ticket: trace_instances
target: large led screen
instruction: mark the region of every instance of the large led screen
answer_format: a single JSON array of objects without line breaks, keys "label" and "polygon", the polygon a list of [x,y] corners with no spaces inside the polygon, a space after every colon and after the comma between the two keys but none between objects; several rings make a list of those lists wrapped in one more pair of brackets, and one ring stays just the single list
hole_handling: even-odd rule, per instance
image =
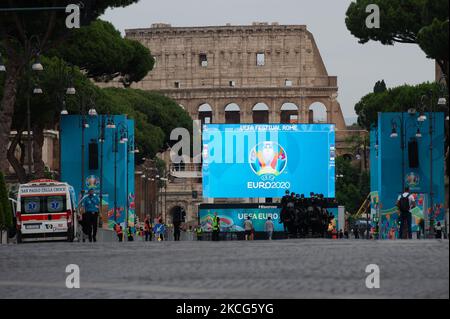
[{"label": "large led screen", "polygon": [[287,189],[294,193],[304,194],[307,198],[311,192],[322,194],[326,197],[331,198],[335,197],[335,126],[331,124],[205,124],[202,132],[203,152],[203,198],[273,198],[282,197]]}]

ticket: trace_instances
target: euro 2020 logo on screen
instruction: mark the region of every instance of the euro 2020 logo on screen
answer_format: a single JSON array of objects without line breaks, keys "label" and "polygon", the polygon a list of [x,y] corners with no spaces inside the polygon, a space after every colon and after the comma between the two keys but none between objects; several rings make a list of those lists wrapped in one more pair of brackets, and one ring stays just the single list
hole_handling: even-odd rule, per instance
[{"label": "euro 2020 logo on screen", "polygon": [[249,163],[251,168],[255,174],[259,176],[264,180],[272,180],[283,172],[287,165],[287,154],[282,146],[274,142],[270,141],[267,141],[256,145],[251,150],[249,158]]}]

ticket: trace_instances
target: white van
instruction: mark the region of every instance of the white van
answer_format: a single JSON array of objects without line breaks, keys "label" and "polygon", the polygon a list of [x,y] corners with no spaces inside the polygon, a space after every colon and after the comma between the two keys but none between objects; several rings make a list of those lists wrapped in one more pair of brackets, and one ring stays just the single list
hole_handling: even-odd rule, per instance
[{"label": "white van", "polygon": [[77,203],[74,189],[69,184],[47,179],[41,179],[32,181],[26,184],[20,184],[17,197],[16,219],[17,231],[17,242],[61,240],[73,241],[77,229],[76,215]]}]

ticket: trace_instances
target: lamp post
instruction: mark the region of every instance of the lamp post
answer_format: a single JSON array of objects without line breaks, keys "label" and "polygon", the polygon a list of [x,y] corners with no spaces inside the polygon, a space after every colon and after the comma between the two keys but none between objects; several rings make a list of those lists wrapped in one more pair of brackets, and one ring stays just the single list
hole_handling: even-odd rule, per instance
[{"label": "lamp post", "polygon": [[[108,114],[105,119],[105,115],[101,115],[99,121],[99,126],[100,130],[99,134],[99,138],[98,140],[100,144],[100,196],[99,194],[100,202],[100,212],[102,212],[103,208],[103,188],[104,156],[104,143],[106,139],[106,129],[115,129],[115,125],[114,122],[110,116]],[[115,206],[114,208],[114,219],[115,217]],[[115,167],[114,169],[114,173],[116,173]],[[91,112],[92,114],[92,109]]]},{"label": "lamp post", "polygon": [[116,126],[112,117],[111,116],[108,120],[107,128],[114,129],[114,131],[112,135],[112,144],[113,148],[112,150],[114,154],[114,221],[117,222],[117,162],[118,142],[118,133],[116,129]]},{"label": "lamp post", "polygon": [[[126,162],[125,160],[126,168],[126,172],[125,176],[126,182],[126,204],[125,211],[124,228],[127,232],[128,235],[128,222],[129,208],[128,179],[128,161],[129,163],[128,145],[126,145]],[[119,143],[122,144],[127,144],[129,139],[128,138],[128,128],[126,124],[123,123],[125,122],[120,122],[118,125],[116,132],[120,134],[120,138]],[[115,187],[116,189],[116,184]]]},{"label": "lamp post", "polygon": [[[73,84],[73,67],[71,72],[67,73],[64,66],[61,61],[59,71],[59,79],[62,79],[64,81],[68,81],[67,87],[60,87],[56,95],[57,104],[61,103],[60,119],[59,124],[61,121],[61,117],[69,114],[67,109],[65,95],[76,95],[76,90]],[[59,131],[59,176],[61,176],[62,154],[61,150],[62,140],[62,128],[60,123]]]},{"label": "lamp post", "polygon": [[141,203],[144,205],[140,205],[141,213],[142,216],[146,216],[147,204],[147,193],[148,183],[148,179],[145,174],[142,174],[141,177],[141,183],[140,181],[141,195],[142,198]]},{"label": "lamp post", "polygon": [[[117,209],[117,156],[119,144],[123,144],[128,143],[128,130],[127,126],[124,122],[120,122],[116,125],[111,117],[108,120],[107,128],[110,128],[115,130],[113,134],[113,142],[114,164],[114,221],[117,222],[117,213],[116,215]],[[127,191],[126,198],[126,213],[124,227],[125,231],[129,230],[127,229],[128,219],[128,208],[129,204],[128,191],[128,148],[126,153],[127,158],[126,165],[126,193]]]},{"label": "lamp post", "polygon": [[[160,214],[163,215],[164,222],[166,222],[167,212],[167,188],[168,174],[165,174],[164,177],[160,177],[159,175],[156,175],[156,180],[158,181],[158,185],[160,201],[161,210]],[[163,203],[163,199],[161,195],[161,189],[164,188],[164,205]]]},{"label": "lamp post", "polygon": [[126,164],[126,187],[127,199],[126,220],[126,225],[128,225],[129,213],[129,205],[130,207],[129,198],[129,172],[130,154],[134,154],[139,153],[139,149],[135,146],[135,143],[134,136],[128,133],[128,127],[125,127],[124,132],[124,136],[121,140],[122,143],[126,143],[127,144],[126,151],[127,149],[126,155],[127,159]]},{"label": "lamp post", "polygon": [[[31,125],[31,109],[30,104],[31,94],[42,94],[43,92],[41,88],[37,84],[37,80],[33,86],[32,72],[38,72],[43,71],[44,68],[40,62],[39,55],[39,49],[35,49],[41,46],[39,44],[39,39],[36,35],[32,35],[26,42],[27,62],[26,74],[27,84],[26,88],[27,124],[27,151],[28,155],[27,158],[28,174],[30,179],[32,175],[32,148]],[[33,56],[36,60],[32,63]],[[36,41],[37,45],[33,44],[33,41]]]},{"label": "lamp post", "polygon": [[100,145],[100,192],[99,196],[100,204],[100,214],[104,213],[103,212],[103,162],[105,135],[106,124],[105,122],[105,118],[102,114],[99,119],[100,122],[98,127],[100,129],[98,141]]},{"label": "lamp post", "polygon": [[147,183],[146,184],[146,196],[145,203],[149,204],[145,206],[149,208],[150,215],[152,219],[158,216],[159,204],[159,188],[160,184],[159,179],[158,170],[155,166],[154,161],[143,158],[144,161],[143,166],[146,176]]},{"label": "lamp post", "polygon": [[80,197],[83,198],[85,192],[84,189],[84,184],[85,162],[85,143],[84,145],[85,137],[85,129],[90,127],[88,123],[87,123],[85,111],[85,99],[84,95],[80,95],[80,103],[79,107],[80,113],[80,118],[79,125],[81,129],[81,170],[80,175],[81,173],[80,180]]}]

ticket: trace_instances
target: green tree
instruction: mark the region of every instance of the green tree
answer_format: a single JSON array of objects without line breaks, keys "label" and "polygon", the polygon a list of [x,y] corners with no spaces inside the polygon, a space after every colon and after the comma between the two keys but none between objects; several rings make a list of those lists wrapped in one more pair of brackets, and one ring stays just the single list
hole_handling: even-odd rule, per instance
[{"label": "green tree", "polygon": [[[448,34],[449,4],[449,0],[404,0],[400,1],[384,0],[354,0],[347,9],[345,22],[348,30],[363,44],[371,40],[380,42],[385,45],[392,45],[395,43],[405,43],[418,44],[422,48],[429,58],[435,59],[441,68],[446,77],[448,88]],[[380,9],[380,28],[368,28],[366,25],[366,20],[368,16],[366,9],[369,4],[376,4]]]},{"label": "green tree", "polygon": [[166,144],[171,145],[170,140],[170,134],[174,128],[181,127],[185,128],[192,132],[192,120],[187,112],[180,107],[175,101],[157,92],[150,92],[134,89],[129,89],[107,88],[103,90],[112,96],[123,105],[129,105],[130,108],[140,112],[147,117],[148,122],[162,129],[164,136],[163,144],[161,150],[166,148]]},{"label": "green tree", "polygon": [[[45,54],[50,48],[60,45],[69,39],[74,29],[68,29],[65,24],[67,16],[65,10],[54,10],[12,11],[0,11],[0,50],[6,59],[6,72],[3,89],[3,94],[0,106],[0,171],[7,171],[9,164],[7,160],[7,148],[16,99],[17,86],[20,78],[29,66],[30,58],[38,52]],[[114,7],[124,7],[138,1],[136,0],[98,0],[94,1],[87,1],[81,11],[81,22],[85,26],[104,13],[107,8]],[[64,7],[74,2],[70,0],[37,0],[32,3],[26,0],[18,0],[14,1],[0,1],[0,7],[5,9],[33,7],[39,8],[46,7]]]},{"label": "green tree", "polygon": [[448,86],[448,79],[449,63],[448,59],[449,51],[449,20],[443,21],[438,19],[434,19],[431,25],[422,28],[418,34],[418,43],[422,50],[426,53],[428,58],[435,59],[438,64],[445,75],[447,76],[447,88]]},{"label": "green tree", "polygon": [[96,79],[98,81],[107,81],[119,77],[121,82],[126,86],[130,86],[132,82],[140,81],[153,68],[154,60],[149,50],[140,43],[136,41],[122,38],[120,33],[111,23],[100,20],[96,20],[88,26],[75,30],[73,34],[65,43],[50,51],[48,55],[53,56],[57,56],[70,63],[78,66],[88,77]]},{"label": "green tree", "polygon": [[336,199],[339,204],[345,206],[347,211],[352,214],[356,213],[366,198],[370,191],[370,179],[368,173],[359,169],[348,160],[342,157],[336,157]]},{"label": "green tree", "polygon": [[[437,98],[440,93],[439,85],[435,83],[423,83],[421,84],[412,86],[410,85],[404,85],[386,90],[378,93],[371,93],[361,98],[361,99],[355,106],[355,111],[358,116],[358,123],[367,130],[370,130],[372,126],[377,124],[378,112],[404,112],[411,108],[421,109],[421,97],[424,95],[431,95],[435,97],[432,103],[437,104]],[[440,111],[445,111],[445,107],[440,107]]]},{"label": "green tree", "polygon": [[380,93],[383,92],[387,90],[386,84],[384,80],[380,81],[377,81],[374,87],[374,91],[372,92],[376,93]]}]

